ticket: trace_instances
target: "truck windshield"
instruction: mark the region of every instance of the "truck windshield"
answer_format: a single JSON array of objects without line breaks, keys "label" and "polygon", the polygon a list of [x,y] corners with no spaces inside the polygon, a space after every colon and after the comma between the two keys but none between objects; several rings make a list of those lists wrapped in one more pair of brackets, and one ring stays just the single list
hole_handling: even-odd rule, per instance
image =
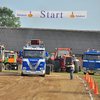
[{"label": "truck windshield", "polygon": [[83,56],[85,57],[82,59],[91,60],[100,60],[100,55],[91,55],[87,54]]},{"label": "truck windshield", "polygon": [[10,53],[11,52],[5,52],[5,60],[7,57]]},{"label": "truck windshield", "polygon": [[52,54],[51,53],[50,58],[54,58],[54,55]]},{"label": "truck windshield", "polygon": [[69,57],[69,50],[59,50],[58,56],[64,55],[68,55]]},{"label": "truck windshield", "polygon": [[44,58],[45,55],[44,50],[24,50],[23,55],[24,58]]}]

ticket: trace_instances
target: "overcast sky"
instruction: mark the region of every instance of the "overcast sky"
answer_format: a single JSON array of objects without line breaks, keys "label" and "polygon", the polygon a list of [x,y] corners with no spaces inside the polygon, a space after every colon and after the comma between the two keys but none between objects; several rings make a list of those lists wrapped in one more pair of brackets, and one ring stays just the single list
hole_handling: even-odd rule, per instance
[{"label": "overcast sky", "polygon": [[100,0],[0,0],[0,6],[2,7],[6,7],[12,9],[15,15],[16,10],[27,10],[40,11],[44,10],[45,11],[87,11],[87,18],[85,19],[66,18],[52,18],[54,19],[48,18],[27,18],[21,17],[20,19],[21,23],[21,27],[24,28],[35,28],[52,29],[57,29],[74,30],[91,30],[100,31]]}]

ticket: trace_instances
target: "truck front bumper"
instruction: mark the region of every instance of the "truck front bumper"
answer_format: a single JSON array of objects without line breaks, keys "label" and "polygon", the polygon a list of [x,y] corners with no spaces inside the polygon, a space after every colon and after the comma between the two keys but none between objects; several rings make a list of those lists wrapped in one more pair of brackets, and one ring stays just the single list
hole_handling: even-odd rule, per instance
[{"label": "truck front bumper", "polygon": [[45,74],[45,70],[37,71],[24,70],[22,70],[23,75],[24,74],[31,75],[44,75]]},{"label": "truck front bumper", "polygon": [[100,70],[92,70],[86,69],[82,69],[82,70],[85,74],[86,72],[89,73],[100,73]]}]

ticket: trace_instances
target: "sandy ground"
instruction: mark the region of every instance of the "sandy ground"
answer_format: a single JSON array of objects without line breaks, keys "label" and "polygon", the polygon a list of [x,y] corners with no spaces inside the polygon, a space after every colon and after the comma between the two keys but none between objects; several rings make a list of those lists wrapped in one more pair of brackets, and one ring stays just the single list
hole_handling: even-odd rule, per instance
[{"label": "sandy ground", "polygon": [[[54,74],[46,75],[45,77],[37,76],[20,76],[20,74],[12,72],[1,72],[0,75],[0,100],[91,100],[91,98],[88,91],[89,91],[89,90],[86,90],[86,86],[84,86],[83,82],[84,78],[85,77],[81,76],[74,75],[74,79],[72,80],[70,80],[70,75],[68,74]],[[92,94],[93,100],[99,100],[99,96]],[[90,91],[92,93],[94,92],[90,90]],[[87,86],[89,85],[86,82]],[[80,78],[82,79],[79,79]]]}]

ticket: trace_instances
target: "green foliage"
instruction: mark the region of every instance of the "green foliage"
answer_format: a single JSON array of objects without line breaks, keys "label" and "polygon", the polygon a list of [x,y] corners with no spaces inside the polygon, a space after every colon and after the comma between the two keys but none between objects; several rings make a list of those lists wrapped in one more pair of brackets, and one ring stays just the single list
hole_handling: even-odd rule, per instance
[{"label": "green foliage", "polygon": [[100,80],[99,78],[97,82],[99,82],[100,84]]},{"label": "green foliage", "polygon": [[9,27],[20,27],[21,25],[20,24],[20,20],[19,22],[20,18],[16,17],[15,16],[13,13],[14,12],[6,7],[1,8],[0,6],[0,26]]}]

